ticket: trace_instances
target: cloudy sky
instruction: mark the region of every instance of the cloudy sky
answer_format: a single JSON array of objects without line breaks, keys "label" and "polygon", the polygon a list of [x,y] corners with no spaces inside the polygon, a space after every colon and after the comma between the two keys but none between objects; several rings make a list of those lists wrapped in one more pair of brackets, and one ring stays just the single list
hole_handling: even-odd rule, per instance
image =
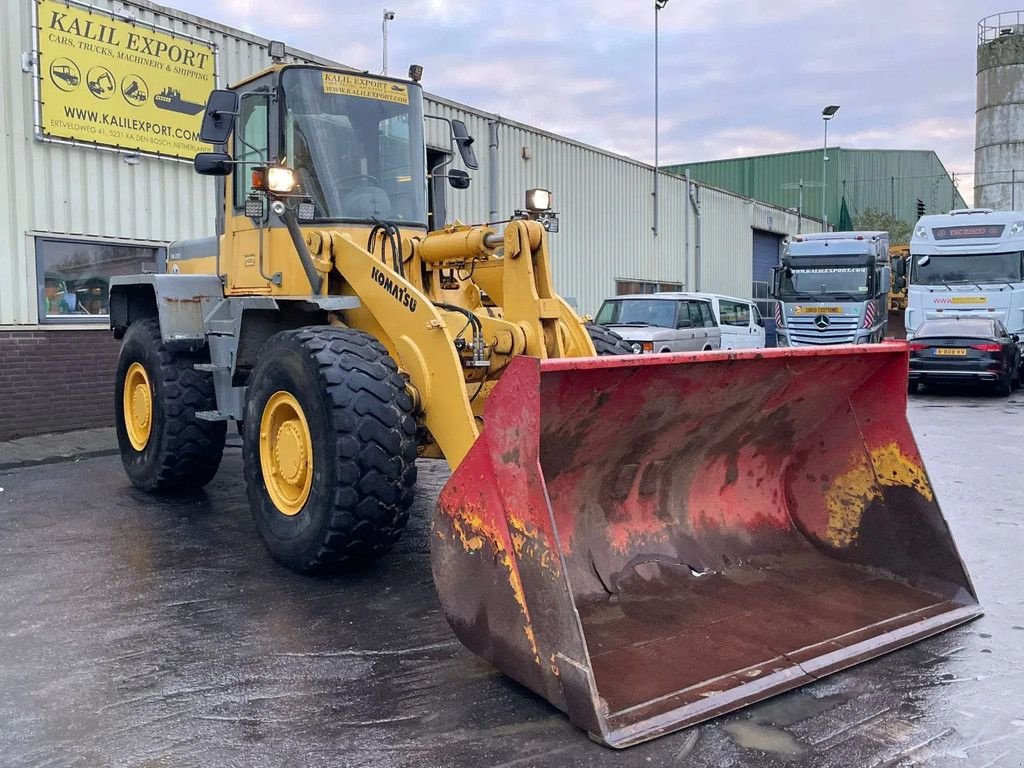
[{"label": "cloudy sky", "polygon": [[[829,143],[848,147],[934,149],[949,169],[963,175],[961,187],[968,199],[972,181],[977,21],[1004,8],[985,0],[671,0],[660,13],[661,81],[661,163],[687,162],[816,147],[822,142],[820,110],[829,103],[843,106],[830,127]],[[653,74],[654,0],[504,0],[387,0],[396,17],[389,26],[390,74],[404,74],[410,62],[423,64],[427,91],[645,161],[653,161]],[[381,4],[350,0],[163,0],[170,5],[376,73],[381,70]]]}]

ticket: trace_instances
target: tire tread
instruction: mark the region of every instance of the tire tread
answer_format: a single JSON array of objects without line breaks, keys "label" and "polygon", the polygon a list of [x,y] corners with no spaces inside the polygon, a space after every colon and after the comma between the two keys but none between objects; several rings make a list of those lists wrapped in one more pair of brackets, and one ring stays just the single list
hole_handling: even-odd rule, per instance
[{"label": "tire tread", "polygon": [[386,348],[370,334],[350,328],[312,326],[276,334],[291,337],[301,346],[318,369],[319,388],[328,410],[328,422],[334,433],[334,455],[337,483],[330,497],[331,508],[317,548],[298,562],[290,558],[282,561],[291,568],[304,573],[322,573],[363,565],[381,557],[397,542],[406,523],[414,495],[417,448],[413,403],[406,389],[406,383]]},{"label": "tire tread", "polygon": [[[226,426],[224,422],[211,422],[195,418],[196,411],[215,409],[216,400],[212,375],[194,370],[194,364],[206,361],[201,354],[171,351],[164,345],[158,319],[146,318],[132,324],[135,332],[154,354],[158,364],[156,375],[162,387],[165,411],[163,443],[147,478],[133,478],[133,482],[148,491],[180,491],[198,489],[211,481],[219,468],[224,449]],[[119,407],[121,393],[115,393],[115,407]]]},{"label": "tire tread", "polygon": [[616,333],[603,326],[588,322],[585,326],[599,356],[614,355],[633,355],[632,347]]}]

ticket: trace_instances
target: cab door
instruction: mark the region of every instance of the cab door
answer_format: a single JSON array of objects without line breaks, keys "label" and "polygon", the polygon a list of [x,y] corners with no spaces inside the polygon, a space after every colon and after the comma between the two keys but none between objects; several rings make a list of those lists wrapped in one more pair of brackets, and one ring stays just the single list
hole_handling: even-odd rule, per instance
[{"label": "cab door", "polygon": [[721,349],[743,349],[749,347],[749,312],[744,312],[744,306],[740,302],[724,299],[717,299],[718,311],[718,317],[721,335]]},{"label": "cab door", "polygon": [[[252,218],[245,216],[244,206],[251,189],[252,168],[267,165],[271,157],[271,113],[268,77],[244,86],[240,96],[240,102],[233,140],[234,158],[237,163],[227,190],[226,212],[224,238],[225,243],[221,267],[226,274],[225,293],[230,294],[270,293],[273,286],[269,264],[268,232],[266,219],[268,212],[265,207],[261,218]],[[261,239],[264,252],[261,265]]]},{"label": "cab door", "polygon": [[764,327],[756,307],[753,303],[739,300],[719,299],[719,316],[722,338],[722,349],[743,349],[760,348],[764,346]]},{"label": "cab door", "polygon": [[705,348],[718,349],[722,348],[722,337],[719,324],[716,319],[710,302],[705,300],[701,300],[696,302],[700,310],[703,323],[703,329],[704,331],[703,342],[698,349],[704,350]]},{"label": "cab door", "polygon": [[761,349],[766,347],[766,330],[764,318],[761,315],[756,304],[750,303],[750,337],[752,341],[750,348]]}]

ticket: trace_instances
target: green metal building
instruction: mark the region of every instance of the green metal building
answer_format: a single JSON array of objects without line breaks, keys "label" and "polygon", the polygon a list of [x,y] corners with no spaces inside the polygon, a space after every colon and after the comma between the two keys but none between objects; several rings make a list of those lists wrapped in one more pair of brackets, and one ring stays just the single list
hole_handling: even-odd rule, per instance
[{"label": "green metal building", "polygon": [[[837,229],[850,228],[859,215],[870,209],[891,213],[912,225],[917,221],[922,206],[925,213],[942,213],[967,206],[951,176],[933,150],[882,150],[829,147],[825,191],[826,220]],[[802,215],[820,218],[822,214],[823,150],[819,148],[804,151],[665,166],[663,170],[788,209],[799,209]]]}]

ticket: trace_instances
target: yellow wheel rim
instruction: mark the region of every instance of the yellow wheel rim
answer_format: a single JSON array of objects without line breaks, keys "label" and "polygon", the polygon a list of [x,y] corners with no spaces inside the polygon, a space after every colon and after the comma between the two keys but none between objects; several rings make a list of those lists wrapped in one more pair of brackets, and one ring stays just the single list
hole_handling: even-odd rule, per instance
[{"label": "yellow wheel rim", "polygon": [[264,481],[269,495],[277,509],[284,515],[291,516],[298,514],[306,503],[311,488],[313,471],[313,450],[311,434],[301,406],[293,395],[283,390],[271,395],[264,409],[260,425],[260,458]]},{"label": "yellow wheel rim", "polygon": [[153,418],[153,400],[148,375],[143,365],[135,361],[129,368],[125,377],[123,392],[123,409],[125,426],[129,442],[136,451],[143,451],[148,443],[151,435]]}]

